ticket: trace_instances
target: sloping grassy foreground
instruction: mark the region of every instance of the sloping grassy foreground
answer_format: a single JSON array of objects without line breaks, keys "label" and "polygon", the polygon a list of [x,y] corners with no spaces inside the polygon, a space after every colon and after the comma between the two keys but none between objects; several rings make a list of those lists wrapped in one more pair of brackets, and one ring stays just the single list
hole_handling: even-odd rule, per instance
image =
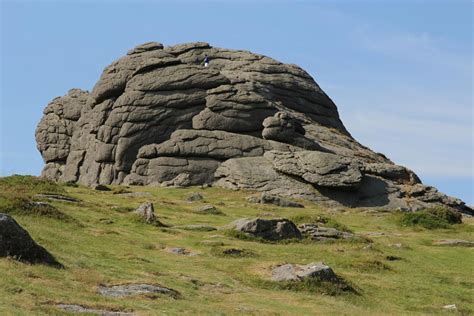
[{"label": "sloping grassy foreground", "polygon": [[[77,304],[91,308],[133,312],[139,315],[311,315],[319,314],[338,315],[424,315],[439,314],[468,315],[474,312],[473,248],[431,245],[435,239],[472,239],[474,228],[473,219],[464,219],[464,223],[434,230],[400,226],[400,214],[362,210],[328,211],[305,201],[305,208],[295,209],[247,203],[246,198],[251,192],[236,192],[213,188],[191,188],[183,189],[140,187],[126,188],[133,192],[150,192],[151,196],[129,197],[113,193],[121,188],[113,187],[114,191],[101,192],[82,187],[59,186],[29,177],[0,178],[0,212],[9,212],[26,229],[36,241],[50,251],[67,268],[57,269],[41,265],[29,265],[7,258],[0,258],[0,315],[68,315],[54,306],[59,303]],[[282,217],[300,219],[319,215],[329,217],[331,223],[350,229],[356,234],[369,233],[372,244],[365,238],[325,243],[301,242],[271,244],[238,239],[222,231],[197,231],[178,228],[185,225],[202,224],[219,227],[241,217]],[[269,267],[282,263],[306,264],[321,260],[358,290],[358,294],[350,293],[331,295],[311,288],[285,289],[269,281]],[[182,298],[144,295],[125,298],[102,297],[96,293],[100,284],[113,285],[124,283],[144,283],[159,284],[179,291]],[[51,212],[41,213],[22,211],[21,205],[35,194],[53,192],[81,199],[82,203],[50,202],[62,215]],[[145,201],[153,201],[159,220],[170,227],[157,227],[140,221],[129,211]],[[215,205],[224,215],[195,213],[196,208],[207,204]],[[173,247],[183,247],[198,255],[190,256],[179,255],[167,251]],[[204,197],[204,201],[188,202],[185,198],[192,192],[200,192]],[[244,249],[243,255],[225,255],[222,251],[229,248]],[[456,304],[458,310],[450,311],[442,309],[446,304]]]}]

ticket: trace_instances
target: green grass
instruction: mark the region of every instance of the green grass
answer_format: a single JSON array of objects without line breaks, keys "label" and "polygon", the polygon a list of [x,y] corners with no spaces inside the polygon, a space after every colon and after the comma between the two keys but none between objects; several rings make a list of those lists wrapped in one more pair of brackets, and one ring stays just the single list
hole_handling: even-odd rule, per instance
[{"label": "green grass", "polygon": [[462,219],[460,214],[456,212],[446,208],[440,207],[422,210],[416,212],[404,213],[399,221],[402,226],[420,226],[429,229],[447,228],[453,224],[458,224],[462,223]]},{"label": "green grass", "polygon": [[[432,230],[411,226],[400,226],[401,213],[367,211],[362,210],[328,211],[307,201],[302,209],[284,208],[271,205],[251,204],[246,201],[249,192],[197,187],[182,189],[150,187],[129,187],[129,192],[151,192],[151,197],[132,197],[113,194],[122,188],[113,186],[110,192],[93,191],[82,186],[58,185],[32,177],[0,177],[0,212],[5,212],[5,206],[17,198],[31,199],[36,193],[51,193],[67,195],[79,199],[82,203],[48,202],[74,221],[64,221],[41,214],[18,212],[12,214],[37,242],[47,248],[66,268],[56,269],[41,265],[29,265],[7,258],[0,258],[0,315],[69,315],[52,306],[57,303],[78,304],[93,308],[133,312],[139,315],[315,315],[468,315],[474,313],[474,281],[472,277],[473,248],[433,246],[432,241],[438,239],[471,239],[474,232],[474,219],[465,219],[463,223]],[[371,237],[372,243],[340,241],[328,243],[307,242],[263,243],[258,240],[236,238],[223,230],[205,231],[187,230],[178,227],[200,224],[220,228],[237,219],[257,217],[264,213],[272,213],[279,217],[305,220],[319,216],[329,218],[359,236],[372,232],[385,232],[382,236]],[[329,265],[355,292],[319,282],[299,283],[277,283],[270,281],[271,267],[283,263],[306,264],[319,261]],[[97,287],[102,284],[138,283],[160,284],[182,293],[180,299],[142,295],[128,298],[112,298],[97,295]],[[170,227],[158,227],[136,220],[131,212],[142,203],[153,201],[158,220]],[[206,204],[218,205],[227,216],[195,214],[195,209]],[[166,250],[174,247],[182,247],[197,254],[193,256],[177,255]],[[200,192],[204,197],[204,201],[188,202],[185,198],[192,192]],[[224,251],[231,248],[242,250],[242,255],[225,255]],[[457,304],[458,311],[444,311],[442,305]],[[389,256],[402,258],[394,261],[388,260]]]},{"label": "green grass", "polygon": [[323,215],[309,214],[311,215],[305,214],[303,215],[297,215],[290,217],[290,221],[291,220],[297,224],[313,224],[322,225],[326,227],[330,227],[334,228],[338,230],[352,233],[353,232],[350,228],[345,225],[338,222],[333,218],[328,216]]}]

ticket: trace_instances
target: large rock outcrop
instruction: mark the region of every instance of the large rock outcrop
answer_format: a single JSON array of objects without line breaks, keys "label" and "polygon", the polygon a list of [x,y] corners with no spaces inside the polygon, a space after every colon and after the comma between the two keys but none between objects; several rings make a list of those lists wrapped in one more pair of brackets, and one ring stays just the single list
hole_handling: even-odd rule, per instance
[{"label": "large rock outcrop", "polygon": [[[383,155],[375,153],[352,138],[340,120],[336,106],[307,72],[295,65],[282,63],[268,57],[246,51],[215,48],[206,43],[198,42],[165,47],[159,43],[146,43],[135,48],[106,68],[91,92],[73,89],[65,96],[54,99],[46,108],[36,131],[37,144],[46,164],[43,170],[43,176],[59,181],[72,181],[88,185],[99,184],[161,185],[170,183],[187,185],[212,184],[234,189],[246,188],[278,195],[302,198],[337,207],[369,207],[414,209],[438,205],[445,205],[467,213],[473,212],[461,201],[447,196],[430,187],[424,186],[412,171],[394,164]],[[206,54],[211,60],[208,68],[201,64]]]}]

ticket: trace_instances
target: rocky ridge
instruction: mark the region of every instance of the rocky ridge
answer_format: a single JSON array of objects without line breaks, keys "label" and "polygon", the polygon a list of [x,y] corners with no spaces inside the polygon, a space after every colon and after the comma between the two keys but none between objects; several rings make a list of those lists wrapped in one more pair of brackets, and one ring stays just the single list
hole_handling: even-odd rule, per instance
[{"label": "rocky ridge", "polygon": [[[166,47],[159,43],[150,42],[136,47],[106,68],[91,92],[75,89],[70,90],[65,96],[56,98],[48,104],[36,131],[37,146],[45,162],[42,176],[62,182],[76,182],[87,185],[106,184],[150,185],[196,185],[209,184],[234,189],[251,189],[281,196],[305,199],[332,207],[373,207],[390,209],[413,210],[442,205],[472,214],[473,210],[458,199],[446,196],[432,187],[424,186],[411,170],[394,164],[382,154],[376,153],[358,143],[347,131],[339,117],[337,107],[307,72],[295,65],[282,63],[268,57],[246,51],[216,48],[202,42],[189,43]],[[209,67],[203,67],[202,62],[206,54],[210,59]]]}]

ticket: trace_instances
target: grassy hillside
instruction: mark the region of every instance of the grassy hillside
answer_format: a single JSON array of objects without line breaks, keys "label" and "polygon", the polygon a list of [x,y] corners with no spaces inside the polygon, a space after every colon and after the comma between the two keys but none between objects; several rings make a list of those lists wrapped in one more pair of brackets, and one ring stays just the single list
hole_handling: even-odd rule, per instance
[{"label": "grassy hillside", "polygon": [[[47,249],[64,265],[65,269],[21,263],[9,258],[0,258],[0,315],[68,315],[54,306],[61,303],[82,305],[91,308],[133,312],[139,315],[310,315],[318,314],[337,315],[423,315],[441,314],[467,315],[474,313],[473,248],[432,245],[435,239],[473,239],[474,220],[465,218],[463,224],[441,226],[446,228],[427,229],[420,226],[404,226],[401,213],[357,210],[327,210],[304,201],[305,208],[288,208],[248,203],[246,199],[252,192],[193,187],[184,189],[145,187],[125,188],[131,192],[150,192],[149,196],[130,197],[118,194],[124,187],[114,187],[108,192],[95,191],[88,188],[53,184],[33,177],[10,177],[0,179],[0,212],[9,213],[25,228],[36,241]],[[264,243],[236,238],[224,230],[204,231],[186,229],[186,225],[203,224],[219,228],[241,217],[291,218],[302,222],[318,215],[328,217],[330,225],[349,229],[361,237],[333,242],[316,242]],[[305,264],[320,260],[332,267],[336,273],[352,284],[359,292],[334,294],[313,288],[286,289],[269,281],[270,266],[283,263]],[[98,285],[141,283],[159,284],[174,289],[182,295],[178,298],[155,295],[142,295],[124,298],[103,297],[97,294]],[[36,193],[58,193],[79,199],[81,203],[49,202],[57,208],[45,211],[26,206]],[[131,211],[147,200],[153,202],[158,219],[169,227],[158,227],[139,220]],[[194,211],[207,203],[215,206],[224,214],[199,214]],[[200,192],[204,197],[203,201],[189,202],[185,198],[192,192]],[[174,247],[183,247],[195,255],[180,255],[168,251]],[[244,249],[243,255],[225,255],[224,250],[230,248]],[[442,309],[446,304],[456,304],[458,310],[450,311]]]}]

